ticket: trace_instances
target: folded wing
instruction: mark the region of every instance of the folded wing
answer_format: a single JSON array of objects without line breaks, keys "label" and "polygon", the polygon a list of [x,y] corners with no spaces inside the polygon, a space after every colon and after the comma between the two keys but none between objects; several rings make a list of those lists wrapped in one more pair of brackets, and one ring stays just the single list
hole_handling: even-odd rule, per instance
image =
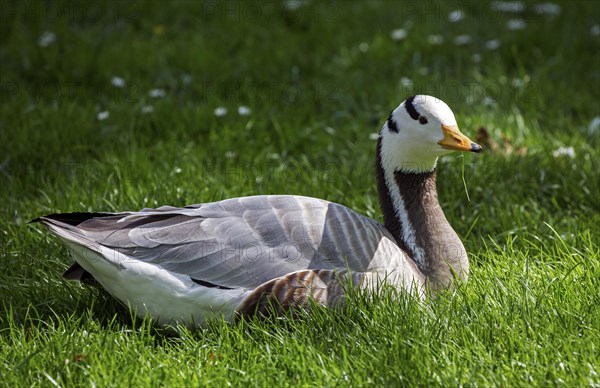
[{"label": "folded wing", "polygon": [[[306,269],[331,269],[361,272],[368,270],[382,238],[394,239],[382,225],[341,205],[317,199],[297,196],[252,196],[178,208],[164,207],[131,213],[83,215],[78,218],[61,215],[42,217],[40,221],[51,225],[53,230],[63,228],[69,231],[62,236],[77,244],[89,246],[91,250],[97,244],[130,258],[152,264],[176,274],[187,275],[199,284],[223,288],[254,288],[266,282],[293,272]],[[104,252],[103,257],[110,262],[111,258]]]}]

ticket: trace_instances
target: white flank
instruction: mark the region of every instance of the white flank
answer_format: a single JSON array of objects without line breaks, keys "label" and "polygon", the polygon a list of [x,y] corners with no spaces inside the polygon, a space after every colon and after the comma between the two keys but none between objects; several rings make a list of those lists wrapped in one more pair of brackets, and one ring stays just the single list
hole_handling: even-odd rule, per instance
[{"label": "white flank", "polygon": [[418,295],[420,299],[424,299],[424,276],[414,268],[414,264],[405,252],[400,249],[397,244],[386,237],[382,237],[368,269],[365,273],[365,281],[364,286],[371,291],[376,291],[384,283],[390,284],[398,289],[405,289],[409,294]]},{"label": "white flank", "polygon": [[236,308],[251,290],[240,288],[225,290],[200,286],[193,282],[189,276],[171,272],[160,267],[128,256],[63,228],[48,224],[50,228],[67,246],[78,263],[100,283],[102,287],[126,305],[139,317],[149,314],[160,325],[181,323],[190,324],[200,324],[211,317],[222,316],[227,320],[232,319]]}]

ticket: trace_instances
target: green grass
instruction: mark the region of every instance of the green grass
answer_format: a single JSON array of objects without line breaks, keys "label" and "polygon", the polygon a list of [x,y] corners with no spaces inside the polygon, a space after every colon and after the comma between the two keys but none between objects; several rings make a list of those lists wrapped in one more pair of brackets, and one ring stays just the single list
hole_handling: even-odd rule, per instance
[{"label": "green grass", "polygon": [[[530,1],[522,14],[497,13],[485,2],[385,2],[304,3],[296,12],[280,3],[177,3],[168,7],[160,2],[52,3],[6,2],[0,21],[0,301],[0,386],[241,385],[407,385],[600,386],[600,228],[599,129],[590,128],[592,120],[600,116],[600,37],[590,31],[600,23],[600,7],[596,1],[559,2],[562,12],[554,17],[536,14]],[[472,263],[469,283],[422,305],[386,290],[375,296],[354,295],[340,312],[322,309],[269,321],[215,322],[198,331],[165,332],[134,318],[107,294],[60,279],[70,259],[60,243],[28,220],[50,212],[136,210],[144,207],[197,203],[253,194],[286,193],[307,195],[339,202],[381,221],[373,173],[375,143],[368,138],[403,99],[414,93],[434,94],[450,104],[464,133],[472,137],[484,125],[501,148],[478,155],[448,156],[439,163],[438,190],[446,216],[464,241]],[[507,30],[506,23],[516,17],[527,21],[526,30]],[[37,43],[44,31],[55,33],[56,40],[45,48]],[[448,21],[447,14],[460,7],[466,18],[456,24]],[[463,33],[471,36],[471,44],[456,46],[452,40]],[[552,155],[559,147],[573,147],[574,157]],[[397,43],[389,34],[404,27],[408,37]],[[494,38],[502,42],[497,50],[488,50],[483,45]],[[428,36],[442,34],[445,43],[431,46]],[[126,80],[123,89],[111,86],[113,75]],[[249,117],[236,113],[240,104],[252,108]],[[151,98],[150,89],[164,89],[165,97]],[[219,106],[227,107],[227,115],[217,118],[213,112]],[[107,120],[96,119],[101,111],[109,111]],[[153,106],[154,112],[142,114],[144,106]]]}]

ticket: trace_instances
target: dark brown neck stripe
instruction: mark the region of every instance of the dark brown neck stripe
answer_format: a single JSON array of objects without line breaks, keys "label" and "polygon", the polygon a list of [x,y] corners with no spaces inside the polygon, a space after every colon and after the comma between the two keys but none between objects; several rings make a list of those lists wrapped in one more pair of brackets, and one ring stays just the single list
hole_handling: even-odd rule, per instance
[{"label": "dark brown neck stripe", "polygon": [[396,242],[401,249],[407,253],[410,257],[414,257],[415,254],[410,247],[406,245],[402,238],[402,224],[395,209],[389,188],[387,184],[381,158],[381,137],[377,141],[376,158],[376,176],[381,210],[383,214],[384,224],[388,230],[394,237]]}]

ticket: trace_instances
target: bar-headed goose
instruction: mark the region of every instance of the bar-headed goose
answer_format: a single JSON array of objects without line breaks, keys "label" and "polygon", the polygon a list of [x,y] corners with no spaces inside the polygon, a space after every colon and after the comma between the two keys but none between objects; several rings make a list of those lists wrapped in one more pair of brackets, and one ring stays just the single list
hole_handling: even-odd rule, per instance
[{"label": "bar-headed goose", "polygon": [[463,245],[447,221],[438,202],[435,171],[437,158],[454,150],[478,152],[482,149],[460,132],[451,109],[443,102],[431,96],[418,95],[409,98],[392,112],[381,130],[377,145],[376,173],[384,225],[341,205],[319,199],[289,195],[268,195],[237,198],[179,208],[167,206],[135,212],[53,214],[35,219],[45,225],[67,245],[76,262],[63,274],[66,279],[97,283],[138,314],[148,313],[160,324],[182,323],[199,324],[215,314],[231,319],[238,314],[264,313],[271,304],[281,307],[306,306],[310,299],[328,307],[342,302],[347,284],[370,289],[383,281],[423,297],[425,289],[435,291],[449,287],[454,277],[467,280],[468,258]]}]

